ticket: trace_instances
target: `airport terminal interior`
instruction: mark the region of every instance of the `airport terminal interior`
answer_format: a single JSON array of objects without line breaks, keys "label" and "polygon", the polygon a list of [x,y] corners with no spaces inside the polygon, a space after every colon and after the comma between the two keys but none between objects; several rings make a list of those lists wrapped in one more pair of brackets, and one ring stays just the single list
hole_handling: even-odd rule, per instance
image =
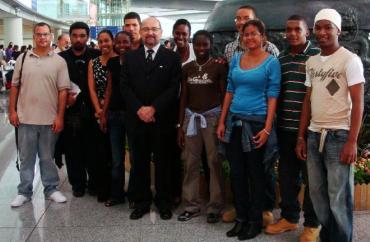
[{"label": "airport terminal interior", "polygon": [[[184,208],[183,204],[174,209],[172,219],[162,220],[156,207],[152,204],[150,211],[143,218],[136,220],[129,219],[132,210],[127,202],[108,208],[101,202],[97,202],[97,197],[86,194],[81,197],[75,197],[68,179],[64,155],[62,161],[64,165],[58,169],[60,181],[59,190],[68,198],[65,203],[56,203],[45,199],[38,161],[35,167],[35,174],[32,200],[19,208],[11,208],[10,204],[17,194],[17,186],[20,181],[19,173],[16,167],[17,153],[14,128],[9,121],[9,81],[6,74],[12,67],[1,65],[0,102],[0,242],[40,241],[61,242],[96,241],[106,242],[110,241],[135,242],[218,242],[239,241],[235,238],[227,238],[225,233],[233,227],[233,223],[220,222],[213,224],[207,223],[205,203],[201,215],[186,222],[180,222],[177,218]],[[267,23],[270,39],[279,49],[285,47],[281,32],[285,29],[279,25],[283,20],[273,21],[278,17],[276,13],[269,15],[275,5],[281,11],[292,13],[288,5],[295,1],[285,0],[280,1],[274,0],[267,1],[247,0],[243,1],[231,0],[31,0],[0,0],[0,43],[6,48],[10,42],[18,46],[33,45],[33,25],[38,22],[45,22],[50,24],[55,42],[58,35],[68,32],[70,25],[77,20],[87,23],[96,36],[98,31],[107,27],[116,32],[122,29],[124,15],[129,12],[136,12],[144,19],[150,16],[156,17],[161,23],[163,31],[161,42],[169,39],[173,44],[172,27],[176,20],[182,18],[189,20],[192,27],[192,34],[201,29],[208,29],[214,35],[214,52],[222,53],[226,43],[235,37],[234,16],[235,9],[242,4],[256,5],[261,14],[261,18],[271,23],[271,29]],[[353,44],[354,49],[364,62],[367,82],[369,82],[370,68],[369,55],[370,25],[363,26],[358,22],[344,30],[345,36],[342,41],[349,46],[352,42],[348,38],[355,36],[360,39]],[[370,191],[368,187],[367,200],[367,208],[354,211],[353,242],[370,242]],[[296,242],[303,230],[303,212],[301,212],[298,229],[277,235],[268,235],[263,232],[251,241],[268,242]],[[333,1],[312,1],[312,12],[326,6],[323,2],[335,2]],[[228,196],[225,211],[232,207],[232,200],[229,181],[227,185]],[[280,210],[278,206],[272,211],[276,220],[280,218]],[[129,178],[129,169],[126,163],[126,189]],[[355,1],[354,8],[361,9],[361,1]],[[97,43],[92,33],[91,41]],[[263,9],[261,1],[265,3],[267,7]],[[309,20],[312,25],[313,18],[311,15]],[[366,108],[370,106],[369,98]],[[202,196],[206,198],[206,191]]]}]

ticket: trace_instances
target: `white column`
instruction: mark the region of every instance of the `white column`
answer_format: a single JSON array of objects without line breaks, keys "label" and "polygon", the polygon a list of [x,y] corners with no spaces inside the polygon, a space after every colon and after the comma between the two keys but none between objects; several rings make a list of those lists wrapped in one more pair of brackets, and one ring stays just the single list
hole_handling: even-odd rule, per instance
[{"label": "white column", "polygon": [[22,18],[16,17],[12,18],[3,18],[4,38],[4,46],[8,46],[9,42],[13,42],[14,45],[19,45],[19,46],[23,45],[23,22]]}]

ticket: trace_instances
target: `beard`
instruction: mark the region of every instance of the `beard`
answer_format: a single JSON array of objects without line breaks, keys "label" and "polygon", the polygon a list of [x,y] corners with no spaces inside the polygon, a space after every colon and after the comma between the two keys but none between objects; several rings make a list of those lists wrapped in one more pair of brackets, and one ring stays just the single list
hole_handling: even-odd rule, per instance
[{"label": "beard", "polygon": [[81,51],[87,46],[80,43],[75,43],[77,44],[72,45],[72,49],[76,50],[77,51]]}]

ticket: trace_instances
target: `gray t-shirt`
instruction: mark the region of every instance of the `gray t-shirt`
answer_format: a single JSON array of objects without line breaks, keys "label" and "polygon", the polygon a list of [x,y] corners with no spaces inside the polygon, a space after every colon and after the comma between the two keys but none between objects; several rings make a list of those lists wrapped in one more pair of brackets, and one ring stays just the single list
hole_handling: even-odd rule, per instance
[{"label": "gray t-shirt", "polygon": [[[57,54],[52,51],[49,52],[47,56],[40,57],[32,51],[28,51],[24,61],[22,73],[22,78],[17,105],[17,112],[20,123],[24,124],[41,125],[51,125],[53,122],[57,114],[58,100],[58,92],[61,90],[70,88],[71,84],[69,77],[68,70],[65,60]],[[12,86],[19,86],[19,81],[20,71],[23,54],[21,54],[15,66],[12,82]]]}]

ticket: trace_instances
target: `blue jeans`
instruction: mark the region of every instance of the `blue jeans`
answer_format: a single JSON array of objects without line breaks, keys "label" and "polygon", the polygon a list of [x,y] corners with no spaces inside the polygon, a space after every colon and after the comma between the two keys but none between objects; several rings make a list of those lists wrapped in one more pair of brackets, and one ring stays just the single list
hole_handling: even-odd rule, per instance
[{"label": "blue jeans", "polygon": [[111,145],[112,156],[111,177],[111,199],[116,200],[124,200],[124,190],[125,172],[124,168],[125,148],[125,141],[126,137],[125,134],[124,111],[111,111],[108,115],[108,129]]},{"label": "blue jeans", "polygon": [[50,196],[53,192],[57,191],[57,187],[59,183],[59,176],[53,159],[55,146],[58,136],[58,134],[54,133],[51,125],[35,125],[21,124],[18,129],[18,137],[20,160],[20,183],[18,186],[18,194],[23,195],[29,198],[33,195],[33,185],[36,156],[37,154],[39,158],[40,172],[41,178],[44,188],[44,193],[46,197]]},{"label": "blue jeans", "polygon": [[354,186],[353,173],[353,169],[352,165],[347,165],[341,162],[339,158],[342,149],[347,140],[348,131],[344,130],[328,131],[325,142],[323,152],[319,153],[320,133],[308,132],[307,153],[307,164],[309,180],[310,194],[317,217],[322,226],[320,237],[323,242],[329,241],[335,242],[339,241],[344,242],[348,242],[352,241],[353,220],[353,192]]}]

